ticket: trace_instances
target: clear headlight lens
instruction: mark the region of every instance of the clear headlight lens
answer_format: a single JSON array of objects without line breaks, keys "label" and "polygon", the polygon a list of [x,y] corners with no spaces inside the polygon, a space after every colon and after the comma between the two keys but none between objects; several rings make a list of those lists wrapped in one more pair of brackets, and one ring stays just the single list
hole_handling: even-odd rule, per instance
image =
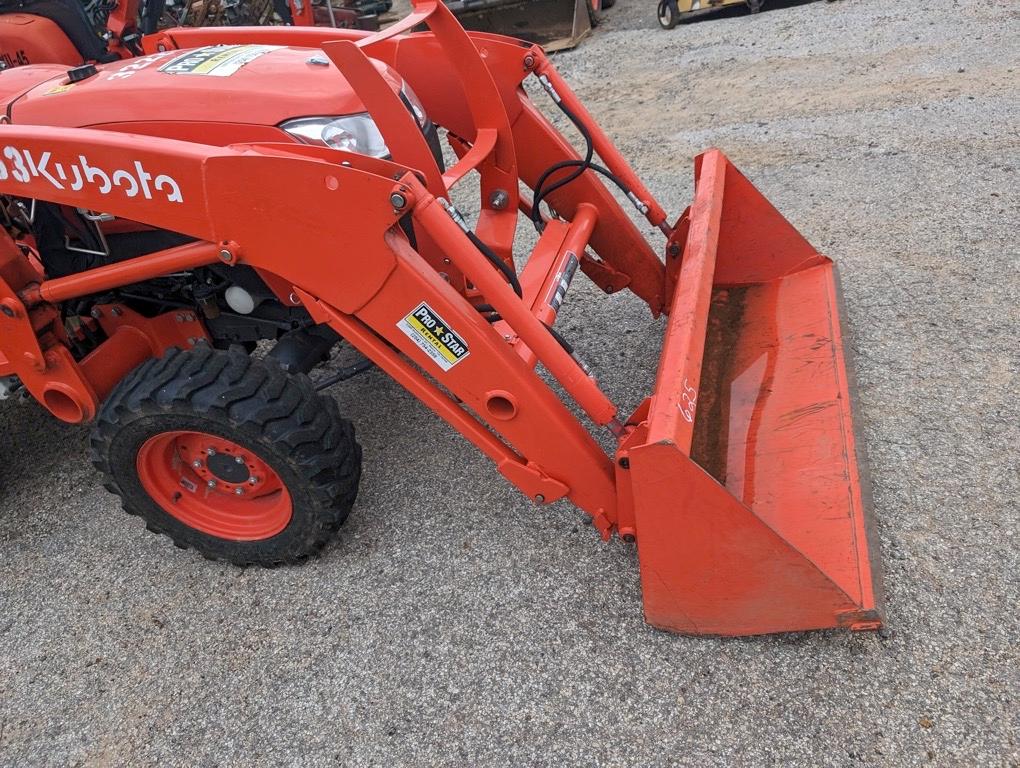
[{"label": "clear headlight lens", "polygon": [[[300,118],[287,121],[279,125],[283,130],[303,143],[321,145],[378,158],[390,158],[390,152],[376,124],[367,112],[340,117],[324,116]],[[401,96],[419,127],[424,130],[428,121],[423,105],[406,81],[401,88]]]},{"label": "clear headlight lens", "polygon": [[420,100],[411,88],[409,84],[405,81],[401,88],[401,93],[410,109],[416,121],[420,128],[424,129],[427,122],[427,117],[423,106]]},{"label": "clear headlight lens", "polygon": [[303,143],[323,145],[342,150],[378,158],[388,158],[390,153],[375,123],[367,113],[338,117],[329,116],[300,118],[282,123],[280,127],[289,134]]}]

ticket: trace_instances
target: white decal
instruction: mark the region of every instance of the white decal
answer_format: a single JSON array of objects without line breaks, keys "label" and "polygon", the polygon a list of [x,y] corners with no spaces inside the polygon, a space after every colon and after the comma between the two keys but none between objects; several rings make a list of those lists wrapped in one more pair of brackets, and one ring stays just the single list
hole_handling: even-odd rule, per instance
[{"label": "white decal", "polygon": [[692,423],[696,407],[697,393],[695,388],[688,386],[688,380],[685,376],[683,384],[683,389],[678,407],[682,415],[688,423]]},{"label": "white decal", "polygon": [[107,75],[107,80],[116,80],[128,78],[140,71],[168,57],[176,54],[176,51],[166,51],[135,59],[129,63],[119,68],[118,70]]},{"label": "white decal", "polygon": [[183,195],[179,184],[172,176],[165,174],[153,175],[146,170],[142,162],[135,160],[130,168],[108,171],[98,166],[91,165],[84,154],[78,154],[76,161],[66,164],[52,161],[52,153],[47,150],[39,153],[9,145],[3,148],[0,163],[0,182],[10,178],[25,185],[35,179],[44,180],[57,190],[81,191],[88,186],[103,195],[109,195],[116,188],[131,199],[140,195],[147,200],[152,200],[161,194],[168,202],[183,203]]},{"label": "white decal", "polygon": [[195,75],[225,77],[233,75],[245,65],[271,51],[275,50],[280,46],[264,45],[220,45],[201,48],[188,51],[159,68],[161,72],[174,75]]}]

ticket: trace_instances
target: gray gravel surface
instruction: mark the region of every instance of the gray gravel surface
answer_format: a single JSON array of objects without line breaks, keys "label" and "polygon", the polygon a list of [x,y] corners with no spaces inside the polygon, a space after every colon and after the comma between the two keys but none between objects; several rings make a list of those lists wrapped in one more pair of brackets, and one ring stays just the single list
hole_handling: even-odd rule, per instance
[{"label": "gray gravel surface", "polygon": [[[891,629],[889,636],[832,632],[733,640],[683,638],[652,630],[642,622],[634,550],[618,542],[604,544],[568,504],[538,509],[508,486],[479,454],[382,375],[374,372],[332,390],[359,429],[367,463],[359,503],[336,544],[307,566],[272,571],[235,569],[180,552],[121,512],[86,461],[86,429],[61,426],[33,405],[0,407],[0,547],[6,572],[0,587],[0,764],[109,766],[378,765],[1018,766],[1018,702],[1018,329],[1018,8],[1008,0],[851,1],[801,4],[658,30],[651,1],[621,0],[589,42],[557,60],[590,108],[673,212],[690,199],[692,155],[719,144],[809,239],[840,262],[859,382],[858,410],[870,459]],[[661,330],[630,297],[601,298],[580,286],[562,322],[617,400],[637,403],[650,382]],[[599,344],[604,331],[623,321],[630,341],[622,351]]]}]

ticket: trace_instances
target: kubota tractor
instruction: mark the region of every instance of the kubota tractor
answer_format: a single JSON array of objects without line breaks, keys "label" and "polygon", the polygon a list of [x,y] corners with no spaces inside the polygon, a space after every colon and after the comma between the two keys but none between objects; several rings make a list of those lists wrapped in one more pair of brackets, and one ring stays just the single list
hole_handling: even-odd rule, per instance
[{"label": "kubota tractor", "polygon": [[230,24],[236,18],[250,19],[249,24],[276,23],[301,26],[323,25],[336,28],[379,29],[376,11],[389,8],[389,0],[348,0],[352,5],[336,8],[332,3],[308,0],[261,0],[251,3],[227,5],[218,1],[185,0],[170,4],[165,0],[121,0],[112,3],[96,0],[86,8],[79,0],[0,0],[0,70],[28,64],[59,63],[71,66],[91,62],[109,62],[142,54],[141,38],[163,26],[200,26]]},{"label": "kubota tractor", "polygon": [[[670,219],[536,45],[483,33],[466,33],[441,1],[418,0],[411,15],[381,33],[298,27],[171,29],[141,38],[145,56],[106,64],[21,66],[0,73],[4,125],[0,125],[0,378],[4,392],[25,391],[58,419],[93,423],[92,458],[127,510],[181,546],[240,564],[292,563],[318,551],[347,516],[357,492],[361,458],[351,425],[308,375],[341,340],[360,351],[366,361],[332,374],[335,381],[375,364],[442,417],[538,505],[566,498],[590,514],[599,533],[637,542],[647,621],[684,633],[746,634],[827,627],[874,628],[880,624],[842,337],[836,272],[716,149],[697,157],[694,202]],[[620,412],[554,325],[580,272],[608,294],[629,290],[656,316],[668,315],[655,388],[633,414]],[[582,135],[587,149],[580,155],[542,114],[521,85],[533,78]],[[470,175],[479,183],[481,213],[469,223],[451,202],[450,190]],[[512,250],[520,216],[540,232],[534,250],[516,268]],[[642,236],[620,201],[663,232],[658,250]],[[441,127],[458,160],[444,169],[435,126]],[[590,430],[609,430],[618,447],[608,456]],[[248,353],[272,343],[264,358]]]}]

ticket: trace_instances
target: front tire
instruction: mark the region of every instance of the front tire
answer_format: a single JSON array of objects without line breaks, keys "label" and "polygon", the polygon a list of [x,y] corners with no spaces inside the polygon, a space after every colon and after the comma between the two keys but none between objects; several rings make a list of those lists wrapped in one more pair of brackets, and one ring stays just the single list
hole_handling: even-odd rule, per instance
[{"label": "front tire", "polygon": [[671,30],[675,28],[679,21],[679,12],[674,0],[660,0],[657,9],[657,14],[658,22],[663,29]]},{"label": "front tire", "polygon": [[317,394],[305,377],[290,377],[273,364],[250,359],[239,347],[225,352],[200,347],[189,351],[173,350],[136,368],[118,385],[100,409],[91,441],[93,463],[106,477],[106,487],[120,497],[126,512],[143,517],[149,530],[169,536],[179,548],[194,548],[207,558],[243,565],[274,565],[297,562],[319,551],[345,520],[356,498],[362,455],[351,423],[341,418],[334,400]]}]

